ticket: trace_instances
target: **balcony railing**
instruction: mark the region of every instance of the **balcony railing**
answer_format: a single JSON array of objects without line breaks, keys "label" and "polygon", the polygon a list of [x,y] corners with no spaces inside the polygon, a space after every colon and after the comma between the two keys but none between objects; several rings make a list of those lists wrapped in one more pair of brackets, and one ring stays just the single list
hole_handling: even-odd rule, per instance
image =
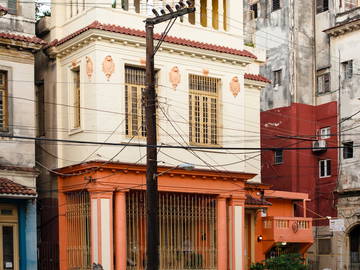
[{"label": "balcony railing", "polygon": [[262,219],[263,225],[263,238],[265,241],[284,242],[309,243],[313,242],[312,227],[312,218],[296,217],[279,217],[269,216]]}]

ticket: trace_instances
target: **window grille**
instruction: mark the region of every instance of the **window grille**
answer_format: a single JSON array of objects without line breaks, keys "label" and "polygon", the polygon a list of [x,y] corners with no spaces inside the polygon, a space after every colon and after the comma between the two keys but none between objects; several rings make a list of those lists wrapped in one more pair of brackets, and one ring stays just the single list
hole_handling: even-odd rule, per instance
[{"label": "window grille", "polygon": [[331,160],[320,160],[319,163],[319,174],[320,178],[328,177],[331,176]]},{"label": "window grille", "polygon": [[218,120],[219,108],[218,102],[219,88],[221,80],[216,78],[194,75],[189,75],[189,86],[190,90],[189,97],[189,121],[190,123],[189,128],[190,142],[198,144],[210,144],[214,145],[218,144]]},{"label": "window grille", "polygon": [[4,132],[8,131],[8,121],[9,117],[8,112],[8,93],[7,76],[7,72],[5,71],[0,71],[0,131]]},{"label": "window grille", "polygon": [[145,89],[145,81],[146,77],[145,74],[145,69],[141,68],[131,67],[125,67],[125,108],[126,120],[125,129],[126,135],[131,136],[146,137],[145,114],[145,109],[143,105],[143,93]]},{"label": "window grille", "polygon": [[351,60],[343,62],[342,63],[344,75],[344,79],[351,79],[353,74],[353,61]]},{"label": "window grille", "polygon": [[317,84],[318,94],[322,94],[325,93],[330,92],[330,73],[327,73],[317,76]]},{"label": "window grille", "polygon": [[280,0],[273,0],[272,3],[272,11],[273,11],[277,10],[281,8],[280,4]]},{"label": "window grille", "polygon": [[353,158],[353,143],[352,141],[350,142],[344,142],[343,145],[344,146],[343,151],[343,158],[346,159]]},{"label": "window grille", "polygon": [[[216,269],[217,264],[216,259],[217,250],[216,247],[216,200],[215,196],[209,195],[177,193],[159,193],[159,218],[160,240],[160,269]],[[127,213],[127,270],[136,270],[145,269],[146,239],[146,201],[145,192],[141,191],[130,191],[127,195],[126,203]]]},{"label": "window grille", "polygon": [[80,79],[80,69],[78,66],[76,69],[72,69],[73,81],[73,128],[80,128],[81,124],[81,115],[80,113],[81,109],[80,106],[81,102]]},{"label": "window grille", "polygon": [[91,269],[90,248],[90,202],[89,195],[87,191],[79,191],[77,192],[72,192],[66,193],[66,214],[65,212],[67,231],[67,257],[68,265],[69,269],[88,270]]}]

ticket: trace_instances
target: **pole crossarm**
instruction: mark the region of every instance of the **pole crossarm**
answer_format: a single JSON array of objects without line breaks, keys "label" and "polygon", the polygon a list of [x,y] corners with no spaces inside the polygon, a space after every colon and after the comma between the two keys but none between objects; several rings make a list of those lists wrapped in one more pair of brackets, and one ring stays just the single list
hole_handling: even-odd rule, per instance
[{"label": "pole crossarm", "polygon": [[190,13],[195,12],[195,7],[188,7],[181,9],[174,12],[170,12],[170,13],[159,16],[157,16],[153,18],[147,18],[145,21],[146,24],[150,24],[155,25],[172,19],[183,16]]}]

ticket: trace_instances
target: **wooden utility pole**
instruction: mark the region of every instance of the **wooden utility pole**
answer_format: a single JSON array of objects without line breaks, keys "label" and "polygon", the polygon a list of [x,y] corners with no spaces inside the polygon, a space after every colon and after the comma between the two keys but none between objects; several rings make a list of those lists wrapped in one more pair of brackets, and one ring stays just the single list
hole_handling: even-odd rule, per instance
[{"label": "wooden utility pole", "polygon": [[[146,89],[144,94],[145,98],[145,117],[147,137],[147,154],[146,177],[146,193],[147,225],[147,253],[146,270],[159,270],[159,249],[158,200],[157,163],[157,149],[156,112],[155,72],[154,63],[154,57],[157,50],[160,46],[174,22],[176,18],[195,11],[192,2],[187,2],[190,7],[185,7],[184,2],[179,2],[179,4],[175,6],[176,10],[175,12],[168,4],[166,7],[170,13],[166,14],[164,10],[161,10],[161,17],[155,9],[152,10],[156,17],[145,19],[146,39]],[[163,33],[155,50],[154,49],[154,40],[153,35],[154,29],[154,25],[163,22],[174,19],[169,28],[167,27],[164,33]]]}]

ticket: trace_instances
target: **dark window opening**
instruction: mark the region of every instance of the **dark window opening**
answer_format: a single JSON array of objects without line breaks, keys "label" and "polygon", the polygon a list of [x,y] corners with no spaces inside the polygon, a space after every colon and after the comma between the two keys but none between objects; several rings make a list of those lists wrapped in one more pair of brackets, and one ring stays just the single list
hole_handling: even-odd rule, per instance
[{"label": "dark window opening", "polygon": [[280,0],[273,0],[272,3],[272,11],[279,10],[281,8],[280,5]]},{"label": "dark window opening", "polygon": [[349,61],[342,62],[343,72],[344,76],[344,79],[351,79],[353,74],[353,60],[349,60]]},{"label": "dark window opening", "polygon": [[283,150],[275,150],[274,155],[274,164],[282,164],[283,162]]},{"label": "dark window opening", "polygon": [[317,76],[317,88],[318,94],[322,94],[325,93],[330,92],[330,73],[327,73]]},{"label": "dark window opening", "polygon": [[353,158],[353,142],[344,142],[343,145],[344,146],[343,151],[343,158],[346,159]]},{"label": "dark window opening", "polygon": [[326,255],[331,254],[331,239],[318,239],[318,253],[321,255]]},{"label": "dark window opening", "polygon": [[253,13],[253,18],[255,18],[253,19],[258,18],[258,7],[257,2],[256,4],[252,4],[250,7],[250,9]]},{"label": "dark window opening", "polygon": [[320,160],[319,163],[319,175],[321,178],[326,177],[327,177],[331,176],[331,160]]},{"label": "dark window opening", "polygon": [[329,0],[318,0],[316,1],[317,7],[316,5],[317,11],[317,13],[320,13],[328,10],[329,8]]},{"label": "dark window opening", "polygon": [[274,71],[273,74],[273,87],[276,87],[281,85],[281,83],[282,71],[280,70],[276,70],[278,71]]}]

